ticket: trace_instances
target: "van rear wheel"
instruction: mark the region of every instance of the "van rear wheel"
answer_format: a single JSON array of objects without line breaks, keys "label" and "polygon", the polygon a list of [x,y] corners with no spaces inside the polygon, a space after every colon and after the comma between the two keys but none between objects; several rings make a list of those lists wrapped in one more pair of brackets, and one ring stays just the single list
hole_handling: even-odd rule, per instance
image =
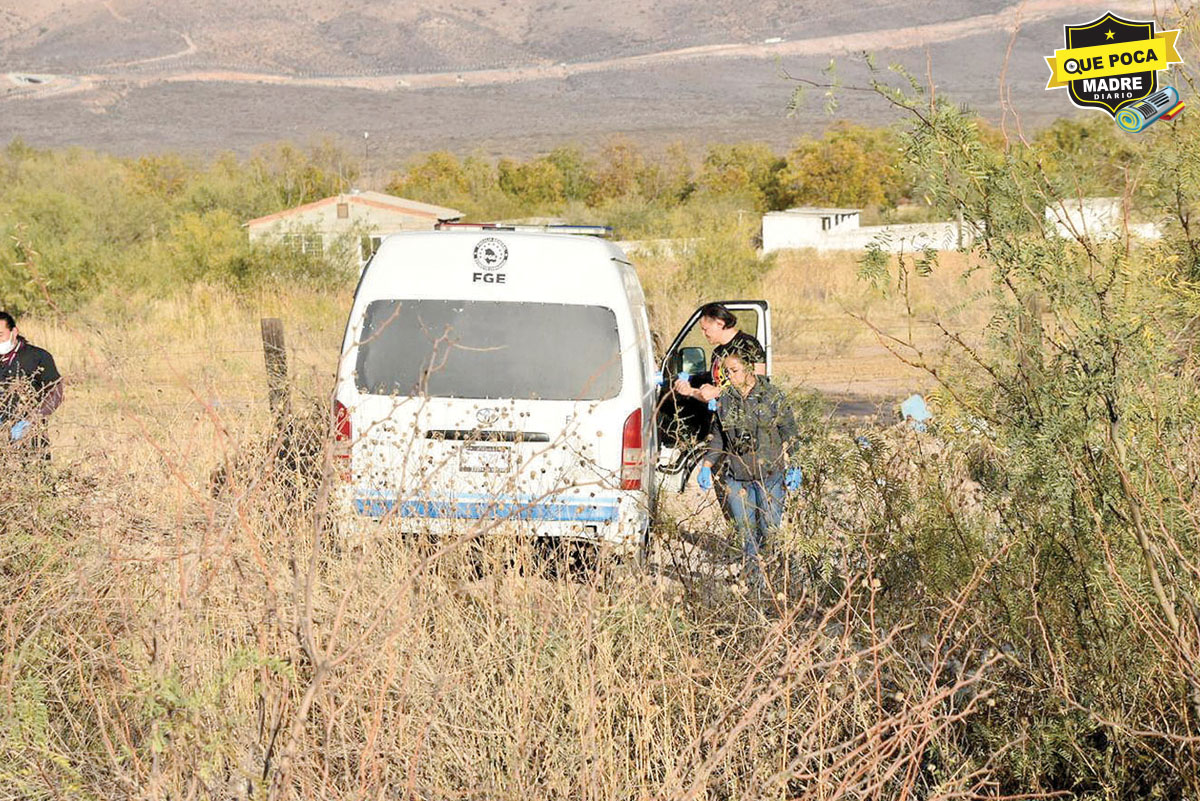
[{"label": "van rear wheel", "polygon": [[595,575],[601,563],[601,549],[597,543],[583,539],[549,537],[538,540],[537,551],[541,568],[549,578],[568,577],[578,580]]}]

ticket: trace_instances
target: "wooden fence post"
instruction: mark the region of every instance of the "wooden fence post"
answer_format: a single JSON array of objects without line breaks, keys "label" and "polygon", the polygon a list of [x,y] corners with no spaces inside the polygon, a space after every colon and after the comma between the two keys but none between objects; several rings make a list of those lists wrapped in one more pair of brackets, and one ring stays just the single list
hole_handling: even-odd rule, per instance
[{"label": "wooden fence post", "polygon": [[261,329],[267,378],[269,405],[277,426],[281,427],[290,411],[290,389],[288,383],[288,371],[283,323],[280,318],[261,318]]}]

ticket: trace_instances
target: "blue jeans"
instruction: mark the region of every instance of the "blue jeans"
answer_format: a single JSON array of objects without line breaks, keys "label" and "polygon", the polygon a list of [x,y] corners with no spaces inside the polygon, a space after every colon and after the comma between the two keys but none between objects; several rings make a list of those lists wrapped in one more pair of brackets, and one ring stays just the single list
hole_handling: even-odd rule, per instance
[{"label": "blue jeans", "polygon": [[743,545],[744,569],[748,584],[756,588],[762,588],[761,552],[766,543],[768,535],[778,529],[781,522],[785,496],[785,489],[782,472],[766,477],[763,481],[740,481],[726,477],[727,490],[726,503],[728,512]]}]

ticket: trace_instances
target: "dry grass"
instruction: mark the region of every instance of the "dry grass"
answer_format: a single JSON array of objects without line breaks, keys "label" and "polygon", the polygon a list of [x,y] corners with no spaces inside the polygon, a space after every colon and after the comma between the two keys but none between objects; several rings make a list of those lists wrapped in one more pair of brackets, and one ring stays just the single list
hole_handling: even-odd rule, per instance
[{"label": "dry grass", "polygon": [[188,294],[166,299],[127,298],[118,310],[112,301],[99,302],[63,320],[31,319],[22,321],[22,331],[52,352],[69,381],[67,401],[54,417],[55,450],[62,460],[88,470],[99,462],[123,471],[147,471],[149,480],[166,462],[187,467],[189,480],[200,480],[212,466],[243,445],[260,437],[269,417],[266,405],[266,376],[260,333],[261,317],[280,317],[285,321],[290,371],[297,396],[324,397],[330,391],[351,291],[332,296],[309,291],[264,291],[250,297],[217,287],[196,286]]},{"label": "dry grass", "polygon": [[[174,498],[161,486],[157,500],[173,509],[169,517],[129,507],[117,493],[87,491],[60,476],[56,487],[63,507],[37,523],[37,543],[5,530],[5,689],[13,712],[0,732],[0,758],[9,797],[276,798],[628,798],[889,797],[921,775],[926,743],[984,701],[971,679],[933,683],[923,662],[906,659],[891,641],[899,631],[877,631],[859,616],[870,600],[845,598],[817,611],[810,597],[782,597],[768,620],[733,596],[709,605],[688,596],[679,582],[617,567],[596,573],[555,575],[528,547],[495,537],[476,553],[460,546],[433,560],[420,544],[379,531],[358,548],[328,547],[311,560],[312,524],[251,474],[223,501]],[[947,785],[967,789],[973,782],[964,774]]]},{"label": "dry grass", "polygon": [[[172,300],[129,300],[124,316],[99,305],[62,321],[27,320],[24,331],[54,352],[70,381],[66,403],[54,419],[55,460],[49,468],[6,451],[0,488],[0,689],[9,712],[0,727],[0,798],[892,798],[919,789],[930,798],[980,791],[983,774],[964,761],[929,770],[930,743],[950,744],[953,727],[987,700],[978,682],[984,668],[954,605],[930,622],[933,646],[904,645],[902,627],[877,626],[870,617],[877,585],[854,578],[861,566],[842,554],[846,589],[818,599],[810,585],[776,585],[765,603],[746,598],[711,571],[713,556],[679,539],[665,520],[652,571],[617,563],[580,573],[522,542],[471,527],[435,546],[380,530],[332,535],[323,517],[322,453],[296,475],[270,444],[258,324],[261,315],[285,318],[296,394],[317,399],[327,394],[348,297],[293,291],[247,298],[203,286]],[[865,368],[882,351],[843,311],[897,316],[898,304],[857,288],[845,259],[800,256],[784,260],[767,279],[786,374],[815,386],[882,379]],[[659,316],[691,308],[683,290],[668,291],[673,267],[650,265],[645,276]],[[961,291],[950,277],[919,304]],[[214,495],[209,482],[222,466],[226,484]],[[321,423],[303,428],[320,443]]]}]

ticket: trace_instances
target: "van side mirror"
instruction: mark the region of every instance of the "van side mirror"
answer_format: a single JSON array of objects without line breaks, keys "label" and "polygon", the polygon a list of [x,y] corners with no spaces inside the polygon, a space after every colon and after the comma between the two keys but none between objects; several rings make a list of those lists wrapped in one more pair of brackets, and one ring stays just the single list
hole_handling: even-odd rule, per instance
[{"label": "van side mirror", "polygon": [[681,363],[679,372],[685,372],[693,375],[707,371],[707,359],[704,349],[700,347],[685,347],[680,350],[680,361]]}]

